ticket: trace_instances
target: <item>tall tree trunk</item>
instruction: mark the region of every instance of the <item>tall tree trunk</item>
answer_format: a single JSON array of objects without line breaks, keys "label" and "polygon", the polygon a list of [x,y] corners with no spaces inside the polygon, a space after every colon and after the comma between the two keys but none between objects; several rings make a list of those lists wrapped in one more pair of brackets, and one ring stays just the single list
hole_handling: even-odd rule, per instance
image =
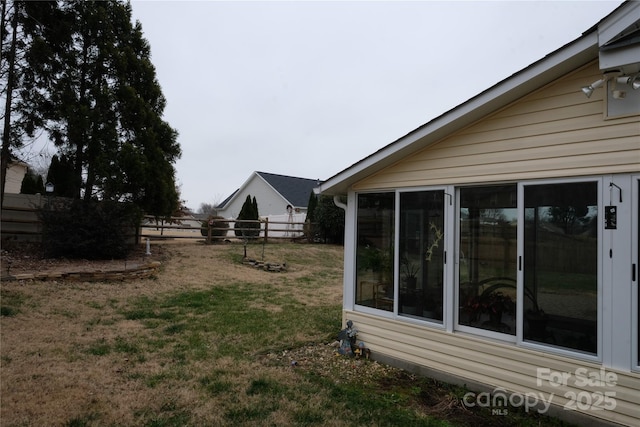
[{"label": "tall tree trunk", "polygon": [[[83,46],[78,105],[80,109],[79,113],[83,116],[78,118],[79,126],[76,122],[77,129],[69,135],[75,135],[75,141],[70,140],[71,146],[75,145],[76,150],[74,170],[76,175],[75,179],[76,189],[76,196],[78,199],[82,198],[81,190],[82,188],[82,175],[84,163],[84,150],[86,143],[86,139],[87,135],[85,127],[86,123],[86,115],[89,111],[84,111],[87,101],[87,78],[88,72],[87,68],[88,56],[88,47],[90,44],[87,38],[87,34],[83,30],[82,39]],[[91,189],[85,188],[84,200],[89,200],[91,196]]]},{"label": "tall tree trunk", "polygon": [[[9,56],[8,61],[8,71],[7,88],[3,132],[1,154],[0,198],[0,205],[2,207],[4,200],[6,176],[9,163],[11,137],[10,139],[11,123],[11,114],[12,98],[14,82],[14,70],[16,50],[17,26],[18,15],[15,9],[16,5],[14,3],[14,13],[12,23],[12,36]],[[3,18],[6,11],[6,0],[3,3],[3,11],[2,9]]]}]

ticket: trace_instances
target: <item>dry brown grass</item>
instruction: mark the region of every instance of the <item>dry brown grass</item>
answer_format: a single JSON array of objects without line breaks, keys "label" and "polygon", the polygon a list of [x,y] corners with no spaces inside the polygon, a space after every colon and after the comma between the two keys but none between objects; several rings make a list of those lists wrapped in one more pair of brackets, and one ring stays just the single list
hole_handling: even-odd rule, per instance
[{"label": "dry brown grass", "polygon": [[[225,402],[214,399],[204,399],[194,380],[207,372],[216,372],[216,376],[229,379],[232,388],[245,384],[258,366],[241,365],[231,357],[200,361],[172,371],[171,365],[176,363],[163,352],[132,355],[112,351],[102,357],[92,354],[100,351],[99,343],[113,343],[117,340],[137,342],[153,339],[154,329],[149,329],[140,321],[126,319],[122,313],[136,299],[236,285],[238,281],[250,283],[254,286],[269,285],[277,292],[289,293],[306,305],[323,304],[341,304],[341,247],[304,247],[308,258],[333,256],[327,263],[290,264],[287,273],[270,273],[247,267],[229,257],[230,247],[181,241],[177,243],[153,244],[151,259],[161,261],[163,266],[156,279],[131,282],[79,283],[48,281],[15,281],[2,283],[2,296],[5,302],[18,301],[19,313],[1,318],[1,418],[3,426],[26,425],[63,425],[76,417],[91,421],[92,413],[99,425],[135,425],[158,414],[181,408],[189,411],[190,417],[209,424],[224,423]],[[321,289],[291,292],[291,288],[298,278],[320,273],[329,277]],[[278,262],[286,261],[294,245],[268,245],[264,256]],[[30,259],[13,261],[12,272],[17,273],[47,264]],[[177,380],[150,385],[155,376],[177,375]],[[249,245],[249,255],[260,258],[263,247],[259,245]],[[57,261],[52,268],[59,270],[73,266],[76,262]],[[267,310],[282,311],[281,306],[265,303],[261,306]],[[236,244],[231,253],[241,256],[243,247]],[[286,370],[277,375],[292,376],[292,372]],[[315,337],[296,336],[292,339],[310,339]],[[251,405],[251,398],[244,404]]]},{"label": "dry brown grass", "polygon": [[[522,419],[492,419],[461,407],[457,389],[367,360],[336,356],[335,348],[329,345],[339,331],[342,296],[342,247],[290,244],[248,245],[250,257],[275,262],[287,262],[287,273],[264,272],[241,264],[243,245],[210,245],[182,240],[152,245],[151,260],[163,263],[156,278],[123,282],[3,281],[1,288],[3,314],[0,318],[0,420],[1,426],[210,426],[243,425],[247,426],[296,425],[349,426],[356,424],[436,426],[447,425],[520,425]],[[42,260],[24,253],[6,254],[15,258],[11,268],[13,274],[33,270],[78,268],[78,261]],[[107,269],[123,261],[92,263],[80,261],[83,267]],[[145,258],[143,249],[127,262],[141,261]],[[536,419],[536,425],[548,425]]]}]

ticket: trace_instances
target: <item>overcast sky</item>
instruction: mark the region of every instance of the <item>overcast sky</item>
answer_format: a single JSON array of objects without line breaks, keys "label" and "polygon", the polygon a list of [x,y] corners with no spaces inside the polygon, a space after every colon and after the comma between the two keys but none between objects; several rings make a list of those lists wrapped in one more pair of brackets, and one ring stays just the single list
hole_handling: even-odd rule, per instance
[{"label": "overcast sky", "polygon": [[145,37],[149,41],[158,78],[167,101],[165,120],[178,131],[183,154],[176,164],[178,183],[187,206],[196,211],[202,203],[217,204],[242,185],[254,171],[324,180],[575,39],[620,5],[622,1],[500,1],[488,2],[436,1],[276,2],[168,1],[132,0],[133,17],[141,22]]}]

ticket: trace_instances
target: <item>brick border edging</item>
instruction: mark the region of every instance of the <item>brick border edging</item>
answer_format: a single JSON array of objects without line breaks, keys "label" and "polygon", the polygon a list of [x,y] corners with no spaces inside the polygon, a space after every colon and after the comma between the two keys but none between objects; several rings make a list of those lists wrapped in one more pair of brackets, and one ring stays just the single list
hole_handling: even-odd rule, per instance
[{"label": "brick border edging", "polygon": [[153,276],[162,263],[156,261],[147,263],[129,268],[112,270],[77,271],[73,272],[61,272],[57,271],[37,273],[28,273],[12,275],[2,275],[2,281],[27,280],[40,280],[44,281],[51,280],[83,281],[87,282],[100,281],[111,281],[146,278]]}]

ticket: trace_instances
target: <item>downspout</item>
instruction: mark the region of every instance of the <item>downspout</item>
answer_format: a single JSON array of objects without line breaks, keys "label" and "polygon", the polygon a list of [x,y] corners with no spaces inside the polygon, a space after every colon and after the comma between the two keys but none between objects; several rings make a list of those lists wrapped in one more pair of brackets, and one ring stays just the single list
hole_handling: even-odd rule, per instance
[{"label": "downspout", "polygon": [[[346,236],[347,230],[347,224],[349,220],[347,213],[347,204],[340,201],[340,195],[334,195],[333,200],[334,204],[345,212],[344,250],[345,260],[343,272],[343,294],[342,311],[343,323],[346,321],[344,311],[347,306],[353,309],[354,303],[354,298],[350,296],[351,292],[355,296],[354,284],[351,284],[352,280],[351,276],[355,277],[353,271],[353,265],[355,264],[355,260],[351,254],[354,250],[350,241]],[[346,290],[348,289],[352,290],[349,292]],[[351,259],[351,263],[347,261]]]},{"label": "downspout", "polygon": [[347,204],[344,203],[339,200],[340,195],[334,195],[333,197],[333,201],[336,206],[342,209],[346,212],[347,208]]}]

